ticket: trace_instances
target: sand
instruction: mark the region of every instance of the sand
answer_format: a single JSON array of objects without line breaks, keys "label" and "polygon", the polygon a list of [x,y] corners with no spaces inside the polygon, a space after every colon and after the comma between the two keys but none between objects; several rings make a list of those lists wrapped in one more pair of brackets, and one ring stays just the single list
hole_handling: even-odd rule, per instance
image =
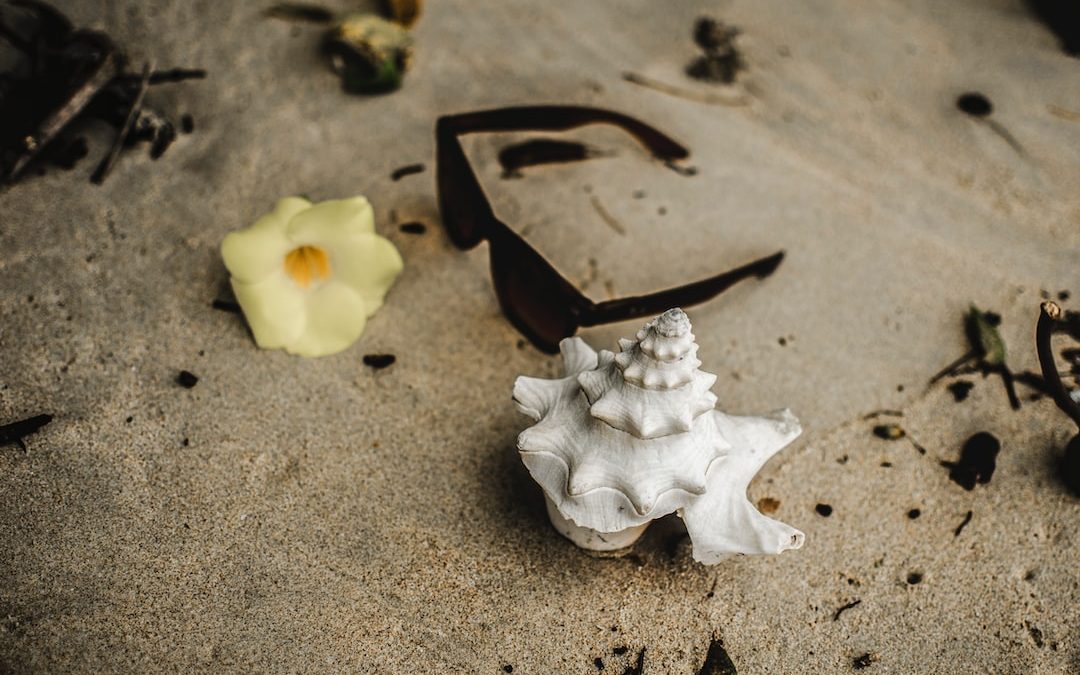
[{"label": "sand", "polygon": [[[196,127],[155,163],[142,151],[125,152],[104,186],[86,180],[111,137],[103,127],[90,129],[91,156],[72,171],[51,171],[0,193],[0,423],[48,411],[56,420],[18,447],[0,448],[0,670],[19,672],[303,672],[622,673],[642,659],[645,673],[696,673],[716,638],[740,672],[1008,673],[1080,671],[1079,502],[1057,480],[1054,460],[1075,429],[1046,397],[1011,411],[1000,381],[975,375],[970,397],[960,403],[930,375],[967,349],[961,321],[969,302],[1000,313],[1013,370],[1037,370],[1032,334],[1042,294],[1080,293],[1080,143],[1078,65],[1020,1],[678,3],[430,1],[415,31],[417,54],[402,91],[378,98],[349,98],[317,56],[318,29],[260,17],[264,3],[57,2],[78,24],[108,29],[141,61],[209,69],[206,81],[161,86],[147,100],[194,116]],[[553,376],[560,361],[525,344],[500,313],[489,278],[486,245],[461,253],[440,229],[434,189],[435,116],[511,103],[594,104],[633,113],[686,143],[699,174],[686,178],[652,162],[616,129],[594,128],[568,134],[612,155],[502,180],[496,150],[519,134],[470,138],[469,151],[499,213],[597,300],[679,284],[781,249],[788,257],[772,279],[747,284],[690,311],[706,371],[715,372],[721,408],[743,414],[790,406],[806,427],[802,437],[770,462],[750,487],[750,498],[778,500],[775,516],[807,532],[803,550],[705,567],[694,562],[676,519],[661,520],[625,558],[597,559],[580,552],[548,526],[541,495],[516,457],[515,436],[529,422],[510,405],[510,388],[517,374]],[[256,349],[240,317],[209,306],[228,292],[218,246],[225,232],[248,224],[281,196],[300,193],[317,200],[365,193],[376,206],[377,229],[400,247],[407,268],[356,346],[337,356],[308,360]],[[737,107],[680,99],[624,80],[626,70],[701,92],[718,91],[684,78],[693,19],[705,10],[735,24],[748,68],[731,91],[749,102]],[[976,431],[991,431],[1003,444],[992,481],[965,492],[942,467]],[[966,117],[953,103],[964,91],[980,91],[995,105],[989,119]],[[582,331],[591,345],[611,348],[640,321]],[[901,424],[910,437],[886,442],[871,433],[883,421]],[[397,363],[377,372],[360,361],[369,353],[393,353]],[[392,170],[417,161],[427,170],[393,182]],[[620,235],[598,217],[593,198],[624,226]],[[175,383],[181,368],[201,378],[192,390]],[[429,225],[423,236],[398,230],[408,220]],[[879,408],[902,411],[902,417],[862,418]]]}]

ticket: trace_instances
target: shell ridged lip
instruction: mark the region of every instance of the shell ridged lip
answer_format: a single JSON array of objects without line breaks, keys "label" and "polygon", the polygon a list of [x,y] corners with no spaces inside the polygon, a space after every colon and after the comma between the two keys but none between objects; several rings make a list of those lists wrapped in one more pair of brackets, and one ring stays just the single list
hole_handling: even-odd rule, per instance
[{"label": "shell ridged lip", "polygon": [[[546,489],[556,494],[556,501],[585,499],[601,491],[615,492],[623,496],[637,518],[648,517],[655,513],[655,507],[666,501],[672,492],[682,492],[687,499],[704,494],[708,474],[717,460],[728,455],[731,446],[713,433],[714,425],[709,424],[699,429],[698,435],[669,440],[669,455],[682,458],[678,464],[683,469],[673,471],[673,466],[659,465],[651,469],[639,464],[636,470],[632,464],[619,471],[609,466],[611,457],[581,455],[577,447],[597,447],[605,442],[604,435],[587,437],[580,443],[571,444],[566,436],[560,433],[561,425],[551,426],[539,434],[531,433],[536,427],[524,431],[519,438],[518,448],[522,455],[557,460],[551,469],[555,473],[540,482]],[[659,441],[638,441],[637,450],[645,453],[642,457],[651,455],[648,445]],[[660,470],[667,476],[659,480],[648,480],[654,470]],[[611,509],[619,508],[617,502],[611,502]],[[702,442],[707,437],[717,442]],[[682,503],[685,499],[676,499],[673,503]]]},{"label": "shell ridged lip", "polygon": [[[658,492],[649,499],[648,509],[642,510],[646,500],[640,497],[636,499],[620,485],[599,485],[578,493],[570,492],[570,469],[565,459],[557,454],[544,450],[533,451],[521,450],[520,455],[545,455],[558,461],[565,468],[566,476],[563,492],[566,498],[575,499],[580,499],[601,491],[614,491],[623,496],[630,505],[636,516],[643,518],[648,517],[655,510],[655,506],[663,501],[665,497],[674,492],[679,491],[683,492],[690,496],[698,496],[704,493],[706,484],[674,485],[666,488]],[[722,459],[723,455],[718,455],[710,460],[706,468],[706,474],[718,460]],[[588,527],[589,523],[577,523]]]},{"label": "shell ridged lip", "polygon": [[[698,496],[704,493],[706,485],[703,481],[699,483],[688,481],[684,483],[673,485],[650,495],[642,495],[630,490],[624,485],[598,485],[579,492],[573,492],[570,487],[571,477],[567,477],[566,496],[573,499],[583,498],[599,490],[613,490],[622,494],[630,503],[638,517],[648,517],[655,509],[656,505],[663,501],[664,497],[673,492],[680,491],[692,496]],[[706,471],[721,457],[715,457],[709,463]]]}]

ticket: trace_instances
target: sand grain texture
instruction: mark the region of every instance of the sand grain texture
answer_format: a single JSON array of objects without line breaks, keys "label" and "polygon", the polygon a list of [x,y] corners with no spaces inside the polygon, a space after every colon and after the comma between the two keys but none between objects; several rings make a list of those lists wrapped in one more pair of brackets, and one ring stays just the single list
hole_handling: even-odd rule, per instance
[{"label": "sand grain texture", "polygon": [[[645,648],[644,673],[696,673],[717,636],[740,672],[847,672],[864,654],[868,672],[1061,673],[1080,671],[1080,502],[1057,483],[1051,454],[1075,431],[1045,397],[1011,412],[999,381],[979,378],[962,404],[941,385],[924,393],[928,377],[966,349],[960,317],[970,302],[1000,312],[1014,370],[1036,368],[1032,338],[1041,290],[1080,293],[1080,124],[1054,111],[1080,111],[1079,63],[1019,1],[706,3],[431,1],[416,27],[417,54],[403,90],[380,98],[348,98],[318,58],[318,30],[260,16],[264,3],[57,2],[78,24],[106,28],[132,51],[133,62],[208,68],[206,81],[158,87],[147,98],[194,115],[196,126],[155,163],[142,152],[124,152],[104,186],[88,183],[92,162],[23,181],[0,196],[0,422],[49,411],[57,417],[27,443],[0,451],[0,669],[21,672],[380,672],[560,673],[623,672]],[[651,162],[617,130],[594,128],[565,135],[613,154],[502,180],[497,149],[522,134],[476,137],[467,146],[499,213],[597,299],[679,284],[784,248],[789,255],[775,276],[690,310],[705,369],[717,373],[720,407],[739,414],[791,406],[807,428],[802,438],[771,461],[750,488],[751,500],[776,499],[774,516],[807,532],[805,549],[773,558],[740,558],[709,569],[693,563],[677,522],[659,522],[628,558],[595,560],[572,547],[548,525],[541,496],[514,453],[515,436],[527,423],[508,398],[515,375],[553,376],[560,362],[527,346],[500,314],[489,278],[486,244],[465,254],[452,247],[439,226],[434,190],[434,118],[499,104],[588,103],[631,112],[686,143],[699,174],[687,178]],[[318,200],[365,193],[375,205],[377,228],[401,249],[407,268],[356,347],[313,361],[256,350],[239,316],[209,306],[228,286],[217,248],[225,232],[248,224],[282,195],[298,193]],[[707,10],[740,27],[747,68],[735,90],[750,102],[734,108],[682,100],[623,80],[624,71],[713,92],[684,77],[692,20]],[[981,429],[1003,442],[992,481],[967,493],[939,466]],[[983,92],[1020,149],[953,106],[959,93]],[[865,413],[883,408],[903,410],[899,424],[928,451],[874,437]],[[583,332],[593,346],[609,348],[639,326],[636,321]],[[396,355],[394,365],[376,372],[360,360],[368,353]],[[598,217],[593,198],[626,228],[620,235]],[[428,169],[394,181],[392,171],[414,162]],[[175,384],[182,368],[200,376],[192,390]],[[421,237],[397,229],[411,220],[430,226]],[[91,158],[109,143],[91,129]]]}]

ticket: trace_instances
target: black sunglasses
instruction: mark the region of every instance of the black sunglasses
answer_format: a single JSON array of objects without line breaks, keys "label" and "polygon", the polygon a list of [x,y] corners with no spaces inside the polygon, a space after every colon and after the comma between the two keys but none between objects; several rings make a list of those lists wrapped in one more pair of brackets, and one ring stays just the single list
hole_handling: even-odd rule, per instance
[{"label": "black sunglasses", "polygon": [[451,240],[459,249],[469,250],[485,239],[489,241],[492,278],[502,310],[514,326],[542,351],[556,353],[560,340],[574,335],[578,328],[655,315],[675,306],[690,306],[711,299],[734,284],[749,277],[765,278],[774,272],[784,257],[782,251],[713,277],[647,295],[593,302],[557,271],[544,257],[495,215],[458,138],[468,133],[530,130],[561,131],[596,123],[613,124],[635,137],[655,158],[668,162],[688,157],[688,150],[663,133],[631,117],[609,110],[575,106],[531,106],[496,109],[439,117],[436,127],[437,160],[436,175],[439,206],[443,224]]}]

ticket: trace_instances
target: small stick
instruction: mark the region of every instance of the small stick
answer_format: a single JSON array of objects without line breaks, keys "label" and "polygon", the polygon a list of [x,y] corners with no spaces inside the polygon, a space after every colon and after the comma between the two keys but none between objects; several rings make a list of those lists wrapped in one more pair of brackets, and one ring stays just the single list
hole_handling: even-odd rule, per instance
[{"label": "small stick", "polygon": [[625,81],[658,91],[672,96],[702,103],[723,105],[733,107],[746,106],[750,101],[749,97],[742,95],[734,97],[720,96],[716,94],[698,92],[694,90],[675,86],[632,72],[624,72],[622,77]]},{"label": "small stick", "polygon": [[969,510],[966,514],[962,522],[955,528],[954,533],[954,538],[959,536],[965,527],[969,524],[972,519],[973,515],[973,511]]},{"label": "small stick", "polygon": [[601,218],[612,229],[617,233],[624,236],[626,235],[626,229],[602,204],[594,194],[590,198],[592,205]]},{"label": "small stick", "polygon": [[28,435],[34,433],[47,424],[52,421],[52,415],[46,414],[42,414],[33,417],[0,426],[0,446],[16,443],[25,451],[26,447],[23,442],[23,438]]},{"label": "small stick", "polygon": [[392,172],[391,177],[392,181],[397,181],[404,177],[411,175],[420,173],[425,170],[425,165],[421,163],[416,163],[397,168]]},{"label": "small stick", "polygon": [[865,420],[873,419],[880,416],[886,416],[903,417],[903,412],[898,410],[886,409],[879,409],[863,415],[862,419]]},{"label": "small stick", "polygon": [[111,82],[119,67],[119,60],[112,46],[107,46],[108,50],[97,69],[72,95],[63,106],[44,121],[35,134],[26,138],[26,149],[14,164],[7,177],[9,181],[18,177],[26,167],[73,119],[79,115],[89,102]]},{"label": "small stick", "polygon": [[1063,318],[1063,312],[1060,307],[1052,301],[1046,301],[1041,304],[1041,310],[1036,329],[1036,342],[1038,358],[1045,382],[1049,391],[1059,408],[1066,414],[1080,427],[1080,406],[1071,397],[1064,387],[1056,366],[1052,350],[1051,337],[1055,324]]},{"label": "small stick", "polygon": [[133,126],[141,108],[143,99],[148,88],[152,66],[149,62],[144,65],[137,93],[133,100],[124,124],[119,131],[108,154],[99,165],[90,180],[96,184],[101,184],[106,178],[117,158],[129,133]]},{"label": "small stick", "polygon": [[851,609],[861,604],[861,600],[855,600],[842,606],[836,610],[833,616],[833,620],[834,622],[839,620],[843,612],[849,609]]},{"label": "small stick", "polygon": [[1073,111],[1053,104],[1047,104],[1047,111],[1051,114],[1062,119],[1074,122],[1080,122],[1080,112]]},{"label": "small stick", "polygon": [[1012,409],[1017,410],[1022,406],[1015,390],[1014,377],[1010,369],[1004,363],[992,369],[1000,375],[1003,381]]},{"label": "small stick", "polygon": [[165,83],[175,83],[190,79],[205,79],[207,75],[206,69],[197,68],[193,69],[183,68],[173,68],[151,73],[149,84],[153,85]]},{"label": "small stick", "polygon": [[1014,374],[1015,381],[1023,384],[1043,394],[1052,396],[1053,395],[1042,376],[1029,371],[1024,371]]},{"label": "small stick", "polygon": [[[205,79],[207,75],[206,69],[196,68],[171,68],[163,70],[155,70],[150,74],[149,83],[150,86],[169,83],[176,83],[192,79]],[[137,85],[141,80],[141,74],[132,74],[117,75],[116,82],[120,83]]]},{"label": "small stick", "polygon": [[978,350],[972,349],[945,367],[933,376],[928,383],[928,387],[945,377],[950,375],[966,363],[978,356]]}]

